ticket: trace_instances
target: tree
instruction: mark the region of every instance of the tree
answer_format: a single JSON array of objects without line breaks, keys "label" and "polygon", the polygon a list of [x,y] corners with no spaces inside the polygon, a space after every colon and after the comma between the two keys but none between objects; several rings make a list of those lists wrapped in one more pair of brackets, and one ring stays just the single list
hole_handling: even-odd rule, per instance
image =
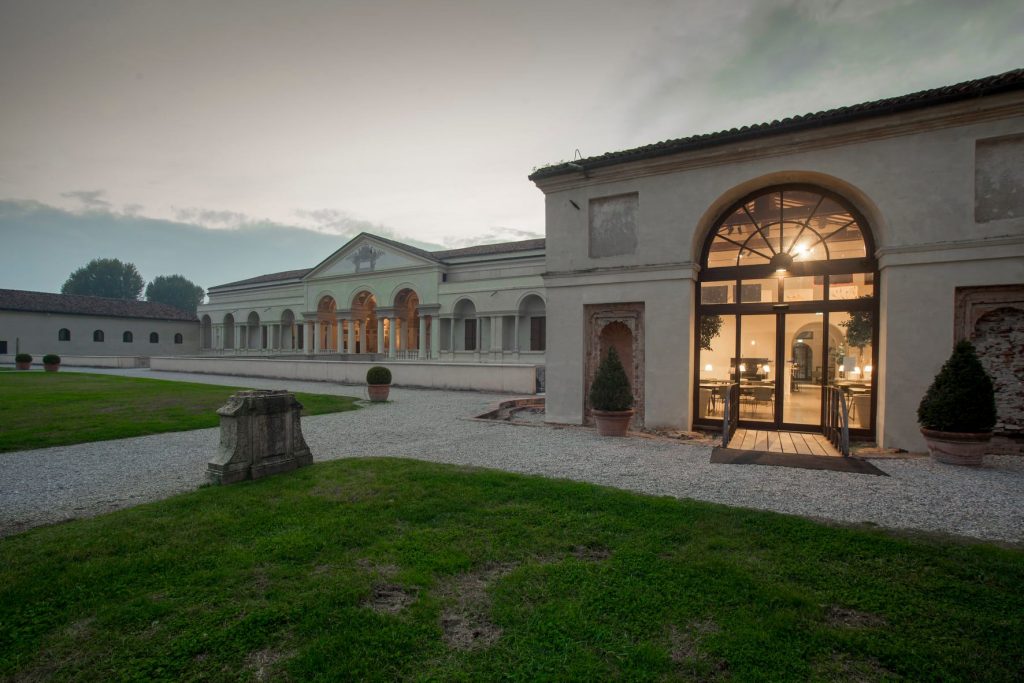
[{"label": "tree", "polygon": [[61,293],[68,294],[95,296],[108,298],[137,300],[140,296],[145,283],[134,264],[121,262],[117,259],[100,258],[92,260],[86,265],[74,271],[62,286]]},{"label": "tree", "polygon": [[708,351],[713,351],[712,344],[713,340],[720,335],[721,328],[723,323],[723,318],[718,315],[706,315],[701,317],[700,324],[700,349]]},{"label": "tree", "polygon": [[628,410],[632,407],[634,400],[629,380],[615,347],[610,347],[607,354],[601,363],[591,386],[589,396],[591,405],[595,410],[612,411],[623,411]]},{"label": "tree", "polygon": [[180,275],[172,275],[170,276],[158,276],[146,286],[146,299],[151,302],[156,302],[166,304],[194,314],[196,313],[197,306],[204,300],[206,290]]}]

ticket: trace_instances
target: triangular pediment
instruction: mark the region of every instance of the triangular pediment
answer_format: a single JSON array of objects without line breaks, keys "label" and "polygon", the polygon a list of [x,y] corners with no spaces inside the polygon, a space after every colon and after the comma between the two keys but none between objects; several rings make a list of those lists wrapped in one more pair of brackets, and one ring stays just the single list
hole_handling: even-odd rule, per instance
[{"label": "triangular pediment", "polygon": [[414,248],[403,248],[403,245],[368,234],[362,233],[351,240],[314,268],[304,279],[313,279],[365,274],[433,265],[437,262],[416,252],[422,251]]}]

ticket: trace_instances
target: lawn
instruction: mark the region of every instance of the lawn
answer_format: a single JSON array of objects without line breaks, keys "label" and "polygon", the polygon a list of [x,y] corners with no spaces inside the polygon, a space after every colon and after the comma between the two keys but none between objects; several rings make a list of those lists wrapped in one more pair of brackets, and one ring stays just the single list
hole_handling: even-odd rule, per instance
[{"label": "lawn", "polygon": [[[81,373],[61,373],[21,372],[4,374],[0,379],[0,452],[28,449],[212,427],[219,425],[219,418],[215,412],[238,387],[233,387]],[[343,396],[298,393],[297,398],[304,405],[303,416],[356,409],[355,398]]]},{"label": "lawn", "polygon": [[799,518],[694,502],[648,497],[591,485],[404,460],[354,459],[320,464],[286,475],[228,487],[213,487],[105,516],[43,528],[0,540],[0,678],[74,680],[396,680],[681,679],[792,680],[1020,680],[1024,649],[1024,551],[828,526]]}]

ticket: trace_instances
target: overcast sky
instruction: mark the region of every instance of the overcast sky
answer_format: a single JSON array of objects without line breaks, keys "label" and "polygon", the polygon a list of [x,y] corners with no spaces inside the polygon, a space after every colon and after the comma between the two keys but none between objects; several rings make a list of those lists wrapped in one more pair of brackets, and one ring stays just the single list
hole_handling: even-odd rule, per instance
[{"label": "overcast sky", "polygon": [[56,291],[70,271],[94,257],[114,256],[136,262],[145,278],[179,272],[205,287],[261,273],[313,266],[361,229],[426,246],[447,247],[543,235],[543,196],[525,177],[537,166],[583,156],[936,87],[1024,66],[1024,3],[1019,0],[884,0],[544,1],[488,2],[294,0],[192,1],[0,0],[0,255],[0,287]]}]

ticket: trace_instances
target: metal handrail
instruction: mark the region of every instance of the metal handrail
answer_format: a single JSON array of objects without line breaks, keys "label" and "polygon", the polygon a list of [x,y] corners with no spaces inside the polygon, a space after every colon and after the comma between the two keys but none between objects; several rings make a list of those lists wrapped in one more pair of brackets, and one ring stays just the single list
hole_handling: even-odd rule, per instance
[{"label": "metal handrail", "polygon": [[850,453],[849,420],[849,407],[845,393],[840,388],[829,385],[826,389],[826,401],[825,420],[823,426],[823,434],[837,449],[843,457],[849,457]]},{"label": "metal handrail", "polygon": [[738,426],[740,404],[739,400],[740,388],[738,383],[729,384],[724,394],[722,440],[722,447],[727,448]]}]

